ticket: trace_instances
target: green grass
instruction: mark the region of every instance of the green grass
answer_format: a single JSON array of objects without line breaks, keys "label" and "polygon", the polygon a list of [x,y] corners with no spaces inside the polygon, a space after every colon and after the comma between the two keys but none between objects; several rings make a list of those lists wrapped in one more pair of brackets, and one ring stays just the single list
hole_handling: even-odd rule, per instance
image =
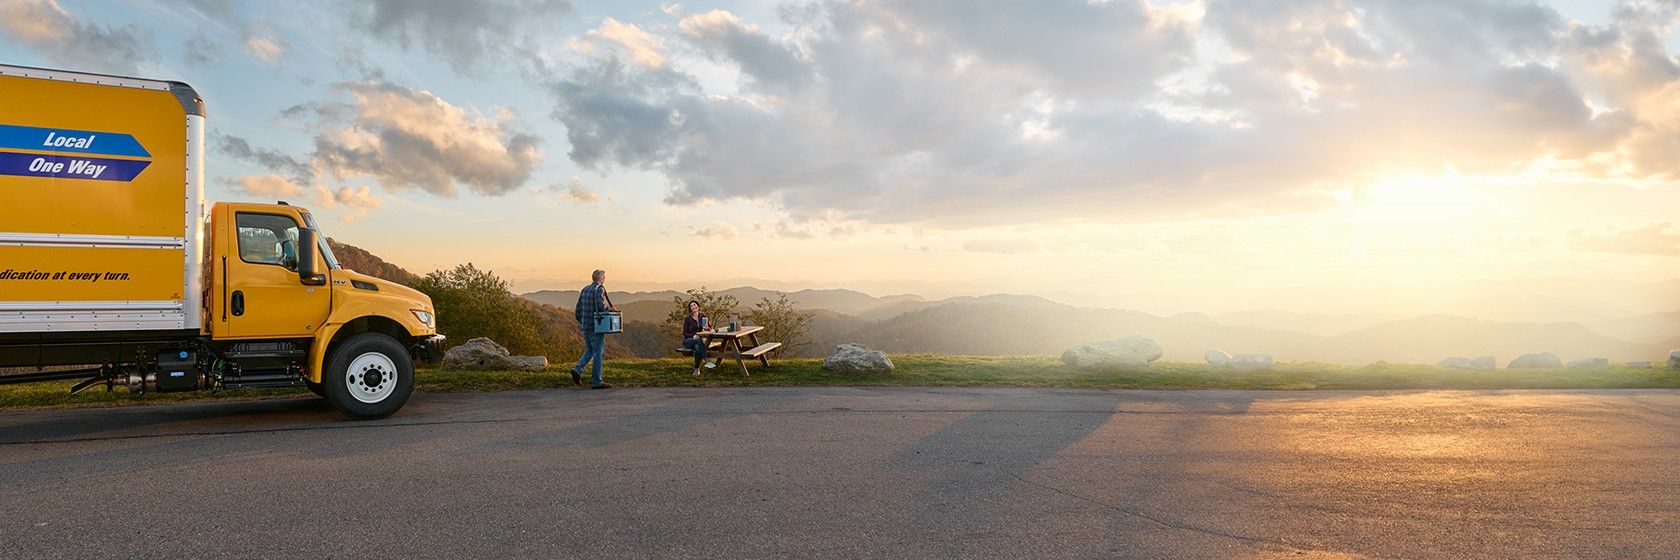
[{"label": "green grass", "polygon": [[[976,357],[929,355],[894,355],[897,371],[885,376],[849,376],[824,373],[817,359],[773,359],[770,367],[751,367],[752,377],[744,379],[730,362],[695,379],[686,359],[625,359],[608,361],[607,380],[618,387],[846,386],[1062,387],[1067,388],[1320,390],[1339,389],[1376,390],[1429,389],[1555,389],[1680,388],[1680,371],[1665,368],[1639,369],[1616,366],[1599,369],[1470,370],[1438,368],[1430,365],[1377,363],[1360,367],[1312,362],[1281,363],[1267,370],[1241,371],[1195,363],[1158,362],[1147,368],[1104,371],[1082,371],[1068,368],[1052,357]],[[121,389],[106,394],[102,387],[74,396],[67,394],[71,381],[0,386],[0,408],[78,405],[87,406],[208,399],[261,398],[305,394],[301,389],[291,390],[131,394]],[[423,392],[463,392],[570,388],[569,374],[563,365],[541,372],[483,372],[422,370],[417,390]]]}]

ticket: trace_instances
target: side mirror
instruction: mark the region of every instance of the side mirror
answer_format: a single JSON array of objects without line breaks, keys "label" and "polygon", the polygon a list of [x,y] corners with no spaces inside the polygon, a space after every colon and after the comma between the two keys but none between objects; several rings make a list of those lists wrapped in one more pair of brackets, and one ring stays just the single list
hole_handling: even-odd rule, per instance
[{"label": "side mirror", "polygon": [[313,228],[301,228],[299,232],[299,237],[297,245],[297,270],[300,281],[303,285],[316,286],[326,285],[327,281],[326,276],[320,272],[317,266],[318,234]]}]

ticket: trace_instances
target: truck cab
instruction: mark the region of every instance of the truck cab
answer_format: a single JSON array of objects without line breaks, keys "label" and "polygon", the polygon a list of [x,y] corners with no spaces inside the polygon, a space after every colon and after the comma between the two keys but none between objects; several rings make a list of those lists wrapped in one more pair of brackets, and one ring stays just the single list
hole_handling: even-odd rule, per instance
[{"label": "truck cab", "polygon": [[[209,340],[248,362],[267,357],[267,374],[281,380],[295,379],[344,408],[351,416],[369,416],[395,396],[406,398],[413,381],[411,359],[434,360],[443,338],[436,333],[435,311],[428,296],[411,288],[341,267],[308,210],[281,202],[273,204],[223,202],[215,204],[209,213],[209,243],[206,286],[212,286],[205,310]],[[356,354],[339,356],[352,346]],[[241,378],[251,374],[242,367]]]}]

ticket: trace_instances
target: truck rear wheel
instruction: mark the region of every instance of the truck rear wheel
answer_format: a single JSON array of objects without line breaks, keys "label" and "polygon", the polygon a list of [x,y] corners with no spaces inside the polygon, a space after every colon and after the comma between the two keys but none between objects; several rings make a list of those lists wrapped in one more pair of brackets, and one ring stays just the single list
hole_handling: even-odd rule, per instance
[{"label": "truck rear wheel", "polygon": [[399,410],[407,401],[412,391],[414,380],[412,360],[403,346],[389,336],[374,331],[355,335],[337,347],[324,373],[322,384],[328,399],[337,410],[354,419],[375,419],[387,417]]}]

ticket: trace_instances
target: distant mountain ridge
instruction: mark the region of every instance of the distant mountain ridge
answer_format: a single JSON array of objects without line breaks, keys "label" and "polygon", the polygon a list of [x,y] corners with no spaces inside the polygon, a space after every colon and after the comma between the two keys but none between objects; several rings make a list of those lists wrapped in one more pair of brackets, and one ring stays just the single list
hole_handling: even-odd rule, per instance
[{"label": "distant mountain ridge", "polygon": [[[1163,317],[1139,311],[1069,306],[1036,296],[1000,294],[928,300],[911,294],[877,297],[846,289],[810,289],[788,292],[741,287],[722,290],[748,307],[762,299],[786,295],[801,308],[814,311],[808,355],[824,355],[836,344],[852,341],[888,351],[985,355],[1056,355],[1071,345],[1138,334],[1156,339],[1170,361],[1200,361],[1205,350],[1215,348],[1232,353],[1268,353],[1282,360],[1311,360],[1342,363],[1366,363],[1378,360],[1431,363],[1450,356],[1494,355],[1502,365],[1522,353],[1549,351],[1565,359],[1594,356],[1623,360],[1663,360],[1669,349],[1680,347],[1680,311],[1649,313],[1595,324],[1498,322],[1441,314],[1396,318],[1373,315],[1330,315],[1272,310],[1259,310],[1219,314],[1181,313]],[[678,337],[660,324],[685,294],[672,290],[641,292],[610,292],[613,300],[626,316],[626,334],[609,338],[610,354],[654,357],[670,355]],[[328,240],[344,267],[408,285],[418,276],[352,245]],[[576,290],[545,290],[523,294],[523,298],[544,306],[548,322],[575,329],[569,312],[578,298]]]},{"label": "distant mountain ridge", "polygon": [[[1656,359],[1665,356],[1673,335],[1644,342],[1626,340],[1600,334],[1579,323],[1540,323],[1497,322],[1440,314],[1398,319],[1372,314],[1333,315],[1264,310],[1220,314],[1182,313],[1163,317],[1132,310],[1074,307],[1034,296],[1000,294],[928,300],[917,297],[874,298],[850,290],[809,290],[786,293],[804,309],[819,310],[812,327],[812,355],[819,355],[841,342],[857,342],[887,351],[988,355],[1055,355],[1071,345],[1138,334],[1152,337],[1165,349],[1165,360],[1198,361],[1209,348],[1234,353],[1267,353],[1281,360],[1310,360],[1343,363],[1365,363],[1378,360],[1433,363],[1449,356],[1494,355],[1502,364],[1525,352],[1552,352],[1565,359],[1599,356],[1618,361]],[[686,296],[676,291],[613,293],[614,300],[629,320],[658,325],[674,307],[673,299]],[[743,287],[723,290],[747,305],[761,297],[776,297],[784,292]],[[564,307],[575,302],[576,291],[544,291],[525,296]],[[1664,313],[1627,320],[1635,325],[1663,325]]]}]

